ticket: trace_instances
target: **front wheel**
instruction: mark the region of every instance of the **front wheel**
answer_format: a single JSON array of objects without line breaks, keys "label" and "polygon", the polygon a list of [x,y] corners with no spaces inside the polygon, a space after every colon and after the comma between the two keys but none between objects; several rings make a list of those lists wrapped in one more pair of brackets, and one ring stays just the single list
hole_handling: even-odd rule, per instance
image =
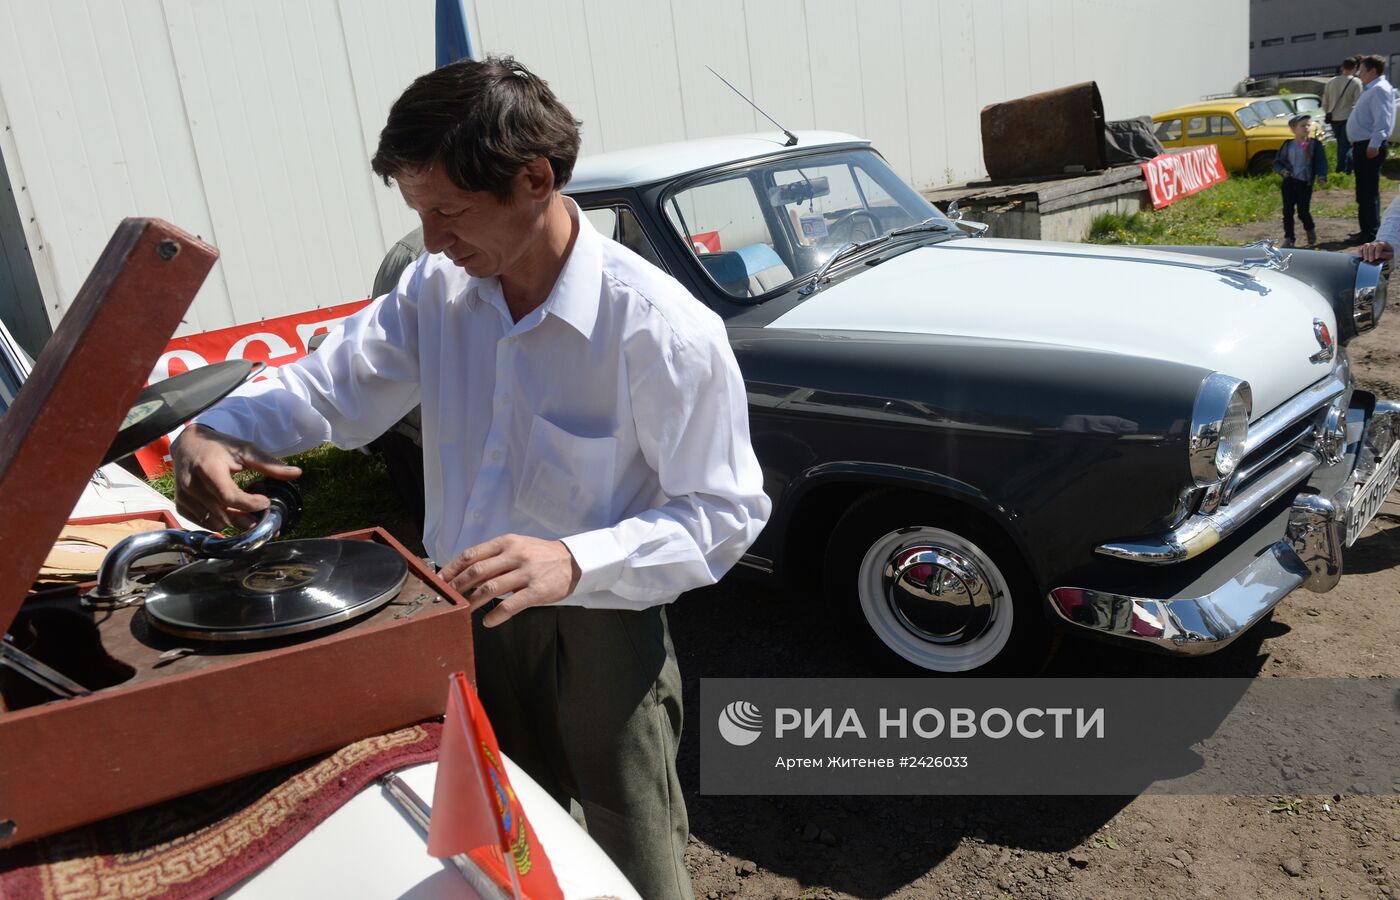
[{"label": "front wheel", "polygon": [[878,667],[899,672],[1005,674],[1032,674],[1043,668],[1059,637],[1041,613],[1031,578],[1007,540],[974,520],[972,515],[928,498],[875,494],[854,506],[835,526],[827,559],[827,593],[840,621],[859,632]]}]

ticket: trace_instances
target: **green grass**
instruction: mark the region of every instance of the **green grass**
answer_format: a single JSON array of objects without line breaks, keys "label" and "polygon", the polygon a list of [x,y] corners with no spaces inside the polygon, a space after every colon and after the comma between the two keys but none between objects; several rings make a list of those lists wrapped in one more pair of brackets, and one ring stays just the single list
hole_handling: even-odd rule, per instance
[{"label": "green grass", "polygon": [[[295,483],[303,495],[304,511],[299,527],[281,537],[288,539],[315,537],[379,525],[389,530],[411,546],[417,543],[422,523],[411,523],[390,480],[381,456],[343,450],[327,445],[290,457],[287,461],[302,468],[303,474]],[[166,496],[173,498],[174,490],[173,474],[151,480],[150,485]],[[234,479],[243,485],[259,476],[255,473],[239,473]]]},{"label": "green grass", "polygon": [[[1192,245],[1237,243],[1222,238],[1220,230],[1233,226],[1280,218],[1282,212],[1281,177],[1272,173],[1256,176],[1232,173],[1226,181],[1183,199],[1160,210],[1148,210],[1131,214],[1108,214],[1095,218],[1086,241],[1091,243]],[[1333,205],[1323,202],[1314,206],[1314,214],[1321,216],[1356,216],[1356,204]],[[1328,181],[1328,188],[1353,190],[1356,183],[1350,174],[1333,174]],[[1331,168],[1335,168],[1335,143],[1326,146]]]}]

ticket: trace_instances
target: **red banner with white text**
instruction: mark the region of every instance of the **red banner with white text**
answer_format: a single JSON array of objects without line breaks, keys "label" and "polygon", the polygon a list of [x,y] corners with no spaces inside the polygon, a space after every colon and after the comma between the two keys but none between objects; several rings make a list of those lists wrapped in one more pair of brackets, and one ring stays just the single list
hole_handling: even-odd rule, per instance
[{"label": "red banner with white text", "polygon": [[[265,363],[269,370],[300,358],[308,352],[307,344],[315,334],[329,331],[345,318],[366,306],[370,301],[365,299],[289,315],[173,339],[157,362],[149,380],[153,383],[198,367],[227,360],[242,359]],[[149,477],[160,474],[169,469],[169,437],[162,439],[135,453],[139,463]]]},{"label": "red banner with white text", "polygon": [[1141,164],[1155,210],[1162,208],[1181,198],[1198,192],[1227,179],[1228,175],[1220,158],[1218,147],[1212,144],[1183,151],[1163,154]]}]

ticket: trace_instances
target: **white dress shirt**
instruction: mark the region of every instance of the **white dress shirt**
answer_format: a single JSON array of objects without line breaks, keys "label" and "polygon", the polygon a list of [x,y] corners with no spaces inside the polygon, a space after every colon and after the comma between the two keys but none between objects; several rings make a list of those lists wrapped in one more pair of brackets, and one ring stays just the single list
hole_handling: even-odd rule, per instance
[{"label": "white dress shirt", "polygon": [[1387,142],[1395,124],[1395,104],[1394,89],[1383,75],[1374,79],[1365,86],[1347,122],[1347,139],[1360,148],[1354,152],[1363,153],[1367,147],[1380,149]]},{"label": "white dress shirt", "polygon": [[580,583],[563,603],[598,608],[639,608],[672,601],[683,591],[717,581],[753,543],[772,509],[750,441],[745,387],[721,320],[668,275],[599,234],[568,200],[579,234],[557,282],[543,305],[514,323],[496,278],[475,279],[442,255],[426,254],[406,270],[395,289],[345,321],[314,354],[280,368],[279,377],[243,387],[196,420],[285,456],[329,441],[346,449],[367,444],[421,402],[426,486],[425,547],[442,565],[472,545],[509,533],[564,540],[581,569]]},{"label": "white dress shirt", "polygon": [[1394,251],[1400,255],[1400,195],[1397,195],[1391,202],[1385,212],[1375,240],[1387,242]]}]

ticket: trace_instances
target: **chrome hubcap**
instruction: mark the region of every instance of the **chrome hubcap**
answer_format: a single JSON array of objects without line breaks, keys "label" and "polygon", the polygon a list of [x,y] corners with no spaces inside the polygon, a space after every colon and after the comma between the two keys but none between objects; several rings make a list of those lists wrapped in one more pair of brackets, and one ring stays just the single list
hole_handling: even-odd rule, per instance
[{"label": "chrome hubcap", "polygon": [[891,532],[873,542],[862,561],[859,576],[860,602],[867,621],[879,639],[900,657],[931,671],[958,672],[977,668],[991,661],[1005,646],[1011,632],[1012,610],[1007,583],[998,568],[980,548],[958,534],[930,527],[914,527]]},{"label": "chrome hubcap", "polygon": [[964,643],[981,635],[991,620],[991,601],[983,578],[973,563],[949,548],[923,544],[898,551],[886,566],[884,581],[885,595],[892,611],[910,631],[931,642],[942,644]]}]

